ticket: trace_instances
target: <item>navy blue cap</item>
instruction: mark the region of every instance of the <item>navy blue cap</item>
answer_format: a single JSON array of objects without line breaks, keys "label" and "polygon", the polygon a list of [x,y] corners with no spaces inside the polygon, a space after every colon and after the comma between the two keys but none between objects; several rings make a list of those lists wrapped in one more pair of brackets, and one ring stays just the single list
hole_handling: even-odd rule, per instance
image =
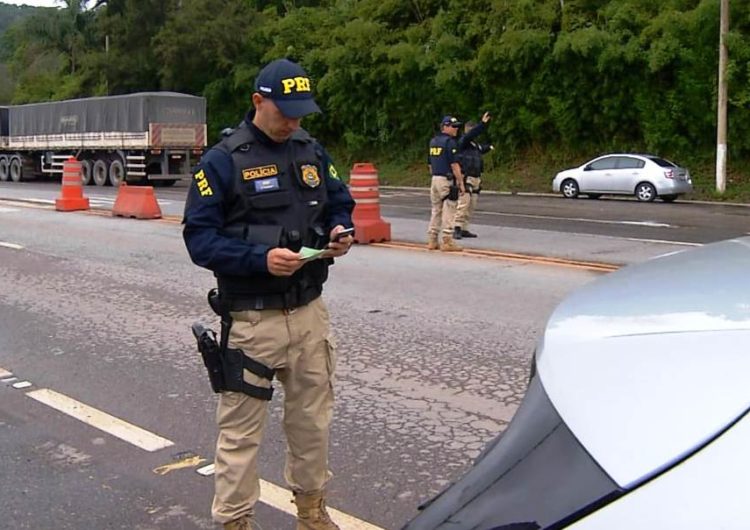
[{"label": "navy blue cap", "polygon": [[283,115],[289,118],[299,118],[312,113],[321,112],[313,97],[310,78],[300,65],[287,59],[280,59],[267,64],[258,74],[255,84],[255,91],[267,98],[272,99]]},{"label": "navy blue cap", "polygon": [[452,116],[448,115],[447,115],[445,116],[444,116],[441,122],[442,127],[443,126],[449,126],[458,127],[462,125],[462,122],[460,121],[456,118]]}]

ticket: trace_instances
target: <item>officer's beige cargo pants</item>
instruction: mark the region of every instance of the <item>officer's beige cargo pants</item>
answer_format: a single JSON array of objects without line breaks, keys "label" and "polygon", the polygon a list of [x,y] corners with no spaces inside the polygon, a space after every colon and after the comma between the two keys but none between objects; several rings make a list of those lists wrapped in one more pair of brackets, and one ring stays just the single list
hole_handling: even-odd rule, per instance
[{"label": "officer's beige cargo pants", "polygon": [[462,230],[468,230],[470,220],[472,217],[475,210],[478,199],[478,195],[475,191],[469,192],[469,186],[473,190],[479,189],[481,182],[481,178],[468,176],[466,179],[466,193],[460,196],[457,204],[456,213],[455,226],[460,226]]},{"label": "officer's beige cargo pants", "polygon": [[447,178],[442,176],[432,176],[430,195],[431,205],[431,217],[428,229],[428,236],[436,239],[442,228],[443,236],[452,236],[455,221],[457,201],[452,201],[447,199],[443,200],[449,194],[451,181]]},{"label": "officer's beige cargo pants", "polygon": [[[335,365],[335,346],[329,330],[329,314],[321,296],[307,305],[293,310],[272,310],[232,312],[233,321],[229,339],[230,347],[240,348],[258,362],[277,370],[276,376],[283,386],[285,395],[283,425],[287,440],[285,478],[292,491],[310,493],[323,489],[332,476],[328,468],[329,427],[333,408],[333,377]],[[251,512],[260,495],[257,458],[266,420],[268,402],[235,392],[223,392],[220,396],[217,414],[217,422],[220,430],[217,442],[215,460],[215,494],[212,509],[213,518],[220,523],[229,522]],[[270,382],[245,370],[245,381],[254,385],[268,387]]]}]

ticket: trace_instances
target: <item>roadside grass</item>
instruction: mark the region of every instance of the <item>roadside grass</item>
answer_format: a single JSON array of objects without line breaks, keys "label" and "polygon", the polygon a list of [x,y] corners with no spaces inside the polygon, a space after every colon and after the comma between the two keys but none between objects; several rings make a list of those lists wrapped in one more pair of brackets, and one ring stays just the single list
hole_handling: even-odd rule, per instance
[{"label": "roadside grass", "polygon": [[[547,152],[536,149],[531,149],[513,158],[506,158],[494,151],[486,156],[482,188],[487,190],[516,193],[526,192],[539,193],[551,193],[552,179],[558,171],[578,166],[594,156],[579,155],[560,152]],[[715,160],[677,161],[689,169],[693,180],[694,192],[680,199],[726,202],[750,203],[750,163],[738,163],[734,165],[728,160],[726,191],[722,195],[716,191]],[[426,157],[418,153],[411,152],[396,155],[390,154],[363,157],[356,160],[345,156],[336,157],[340,174],[348,176],[354,162],[369,162],[374,164],[378,171],[380,185],[429,188],[430,177]]]}]

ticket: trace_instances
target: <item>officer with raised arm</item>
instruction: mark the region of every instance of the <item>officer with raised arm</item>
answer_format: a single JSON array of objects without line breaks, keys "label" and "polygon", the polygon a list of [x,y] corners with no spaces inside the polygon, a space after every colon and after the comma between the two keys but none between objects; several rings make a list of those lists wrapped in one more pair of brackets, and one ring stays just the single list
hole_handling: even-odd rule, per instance
[{"label": "officer with raised arm", "polygon": [[491,118],[489,112],[485,112],[479,123],[469,121],[464,126],[464,133],[458,140],[458,158],[465,180],[465,192],[459,199],[456,210],[456,216],[453,237],[457,239],[478,237],[468,230],[469,222],[475,210],[481,188],[481,176],[484,168],[484,164],[482,156],[494,148],[490,145],[477,142],[475,138],[484,131]]}]

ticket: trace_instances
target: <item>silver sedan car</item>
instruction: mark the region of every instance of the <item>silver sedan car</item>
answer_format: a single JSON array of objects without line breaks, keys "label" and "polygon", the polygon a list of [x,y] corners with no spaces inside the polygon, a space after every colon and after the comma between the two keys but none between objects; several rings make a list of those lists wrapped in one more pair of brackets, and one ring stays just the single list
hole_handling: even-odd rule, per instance
[{"label": "silver sedan car", "polygon": [[611,273],[571,294],[552,313],[537,347],[533,374],[523,401],[505,432],[491,441],[472,467],[452,485],[426,504],[404,530],[655,530],[747,530],[750,526],[750,384],[750,281],[750,236],[666,255]]},{"label": "silver sedan car", "polygon": [[650,202],[658,197],[665,202],[672,202],[679,196],[692,191],[692,181],[688,170],[660,157],[646,154],[609,154],[594,159],[576,168],[562,171],[556,175],[553,181],[553,191],[562,193],[565,198],[576,198],[582,193],[591,198],[597,198],[604,194],[615,194],[634,195],[640,201]]}]

